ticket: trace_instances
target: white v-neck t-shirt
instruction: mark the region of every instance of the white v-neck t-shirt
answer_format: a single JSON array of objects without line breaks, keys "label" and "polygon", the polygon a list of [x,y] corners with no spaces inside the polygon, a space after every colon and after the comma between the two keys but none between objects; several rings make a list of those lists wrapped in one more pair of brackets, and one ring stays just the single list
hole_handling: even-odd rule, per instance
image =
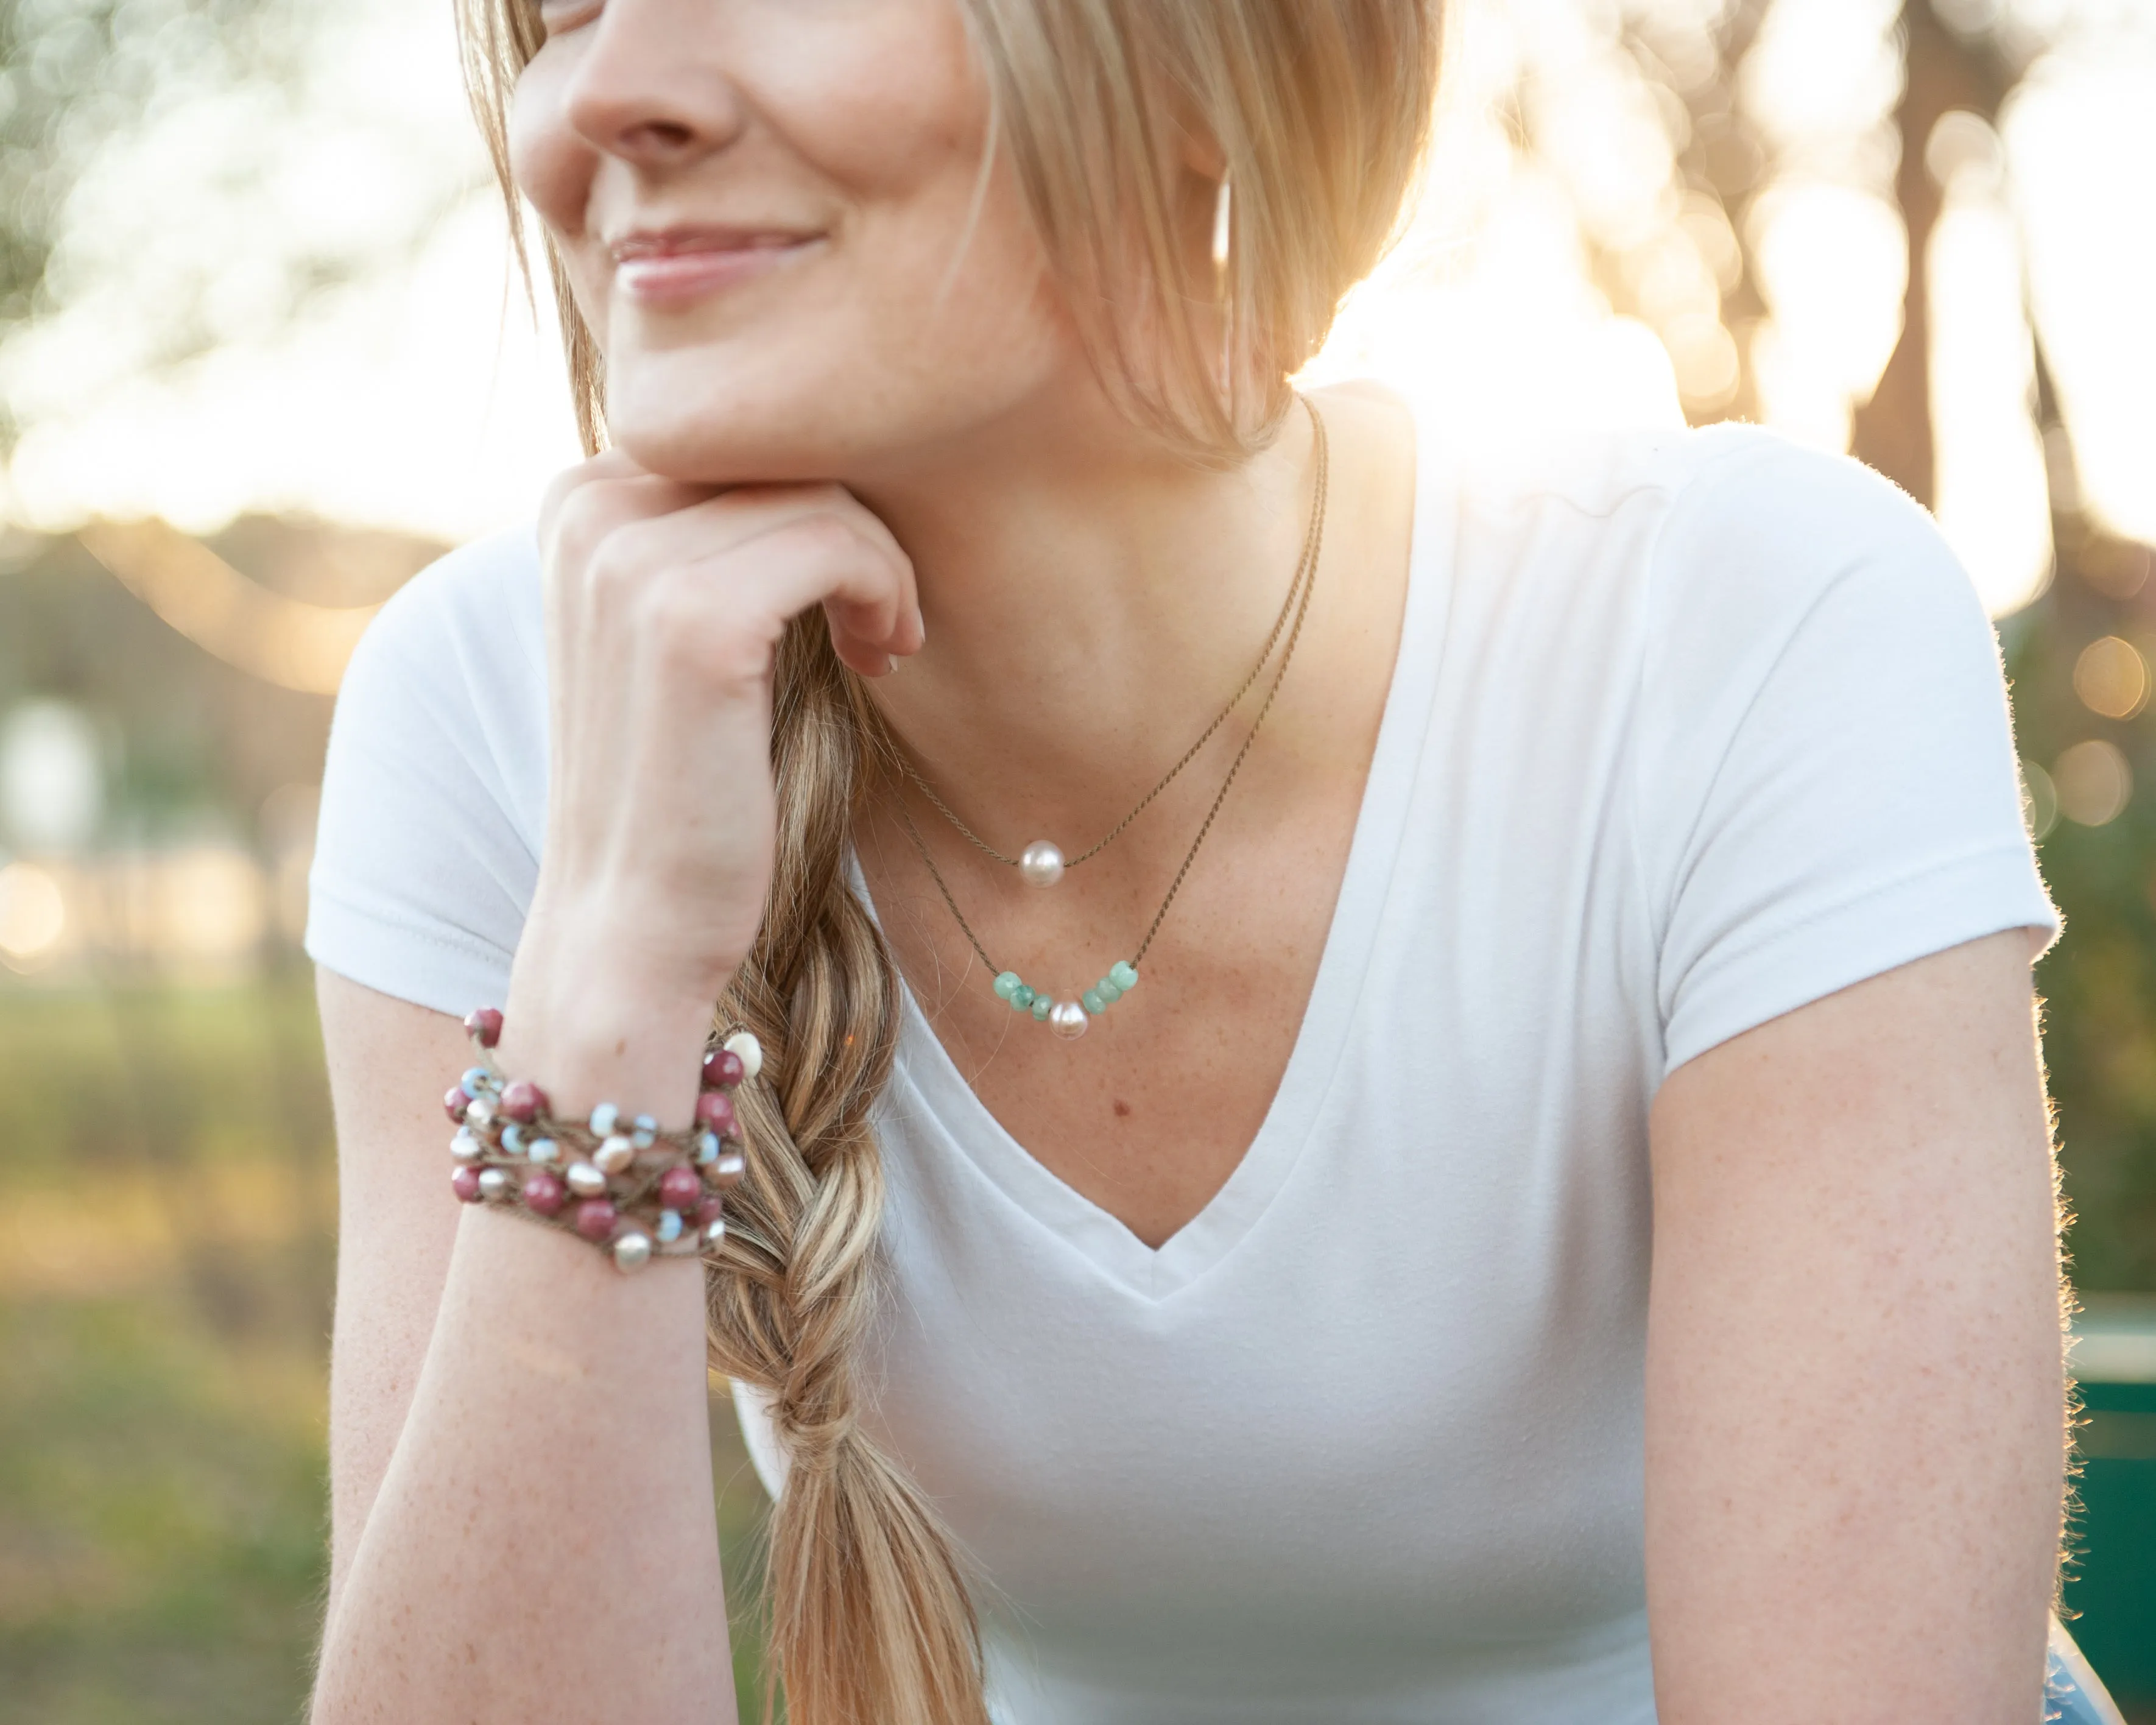
[{"label": "white v-neck t-shirt", "polygon": [[[1998,646],[1969,581],[1921,509],[1867,470],[1750,427],[1572,436],[1516,459],[1467,458],[1422,428],[1404,632],[1345,872],[1309,1004],[1276,1097],[1240,1164],[1203,1212],[1156,1251],[1033,1159],[972,1092],[908,993],[895,1079],[880,1105],[889,1290],[866,1368],[864,1420],[936,1499],[978,1575],[999,1725],[1627,1725],[1655,1718],[1643,1586],[1643,1358],[1650,1252],[1647,1110],[1666,1074],[1719,1041],[1872,974],[1999,929],[2058,930],[2024,829]],[[325,966],[387,993],[454,1014],[501,999],[539,862],[547,797],[546,678],[536,542],[526,529],[445,556],[393,599],[361,644],[340,694],[326,772],[307,948]],[[781,1468],[754,1396],[744,1422],[767,1484]]]}]

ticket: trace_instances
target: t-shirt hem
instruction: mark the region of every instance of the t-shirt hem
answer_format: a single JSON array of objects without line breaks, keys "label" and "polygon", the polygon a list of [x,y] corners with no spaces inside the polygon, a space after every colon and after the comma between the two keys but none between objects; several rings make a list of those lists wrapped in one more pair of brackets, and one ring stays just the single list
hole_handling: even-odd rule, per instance
[{"label": "t-shirt hem", "polygon": [[1876,975],[1964,942],[2015,927],[2041,928],[2056,940],[2061,921],[2035,872],[2025,843],[1990,848],[1908,875],[1801,920],[1720,961],[1712,972],[1688,978],[1686,1002],[1666,1029],[1663,1077],[1709,1049],[1783,1014]]},{"label": "t-shirt hem", "polygon": [[316,963],[354,982],[395,999],[459,1017],[481,1004],[501,1004],[504,962],[500,953],[434,930],[424,929],[384,916],[316,886],[311,887],[304,950]]}]

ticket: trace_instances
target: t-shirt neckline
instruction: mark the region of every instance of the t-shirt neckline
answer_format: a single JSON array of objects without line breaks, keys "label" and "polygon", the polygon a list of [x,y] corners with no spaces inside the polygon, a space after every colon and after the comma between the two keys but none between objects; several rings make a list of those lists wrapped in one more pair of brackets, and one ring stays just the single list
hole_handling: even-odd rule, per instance
[{"label": "t-shirt neckline", "polygon": [[[908,1138],[931,1135],[962,1156],[1020,1209],[1134,1296],[1158,1301],[1191,1285],[1229,1254],[1264,1214],[1304,1152],[1344,1053],[1398,858],[1436,691],[1450,587],[1451,498],[1440,489],[1438,442],[1426,420],[1417,415],[1414,511],[1405,600],[1396,657],[1347,860],[1309,1001],[1277,1089],[1260,1127],[1228,1179],[1191,1220],[1157,1249],[1147,1245],[1119,1219],[1064,1182],[1017,1141],[974,1092],[936,1034],[911,988],[901,978],[901,1019],[892,1085],[882,1108],[903,1110],[902,1123],[886,1117],[886,1154],[894,1147],[890,1125],[899,1122]],[[875,916],[859,865],[849,854],[849,873],[854,890]]]}]

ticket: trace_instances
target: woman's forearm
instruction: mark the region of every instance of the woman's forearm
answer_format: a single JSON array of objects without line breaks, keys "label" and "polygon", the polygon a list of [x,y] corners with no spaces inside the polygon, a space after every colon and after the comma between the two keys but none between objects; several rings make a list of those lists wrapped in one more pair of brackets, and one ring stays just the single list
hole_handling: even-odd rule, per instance
[{"label": "woman's forearm", "polygon": [[[315,1725],[393,1719],[403,1725],[500,1721],[535,1725],[628,1718],[661,1725],[733,1719],[734,1702],[712,1497],[706,1392],[703,1278],[697,1260],[662,1260],[630,1277],[578,1240],[475,1205],[462,1214],[436,1320],[410,1408],[331,1604],[311,1717]],[[531,1036],[504,1044],[506,1070],[562,1074],[550,1087],[563,1102],[601,1083],[586,1075],[664,1038],[608,1038],[558,1062]],[[612,1074],[623,1097],[651,1096],[669,1117],[687,1114],[698,1033],[645,1084],[624,1060]]]}]

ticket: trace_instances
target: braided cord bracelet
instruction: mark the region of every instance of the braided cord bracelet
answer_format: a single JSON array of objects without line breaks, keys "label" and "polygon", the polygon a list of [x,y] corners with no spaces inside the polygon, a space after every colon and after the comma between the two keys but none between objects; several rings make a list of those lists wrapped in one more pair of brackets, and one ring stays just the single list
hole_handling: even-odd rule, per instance
[{"label": "braided cord bracelet", "polygon": [[463,1021],[476,1060],[444,1096],[444,1108],[459,1129],[451,1142],[453,1191],[464,1202],[486,1205],[577,1236],[607,1251],[624,1274],[640,1270],[654,1256],[700,1256],[725,1237],[723,1194],[741,1182],[745,1166],[732,1093],[762,1070],[762,1048],[752,1032],[738,1030],[705,1054],[693,1123],[683,1130],[663,1130],[649,1115],[625,1116],[614,1102],[600,1102],[584,1121],[559,1119],[536,1083],[504,1076],[492,1057],[504,1024],[499,1009],[476,1009]]}]

